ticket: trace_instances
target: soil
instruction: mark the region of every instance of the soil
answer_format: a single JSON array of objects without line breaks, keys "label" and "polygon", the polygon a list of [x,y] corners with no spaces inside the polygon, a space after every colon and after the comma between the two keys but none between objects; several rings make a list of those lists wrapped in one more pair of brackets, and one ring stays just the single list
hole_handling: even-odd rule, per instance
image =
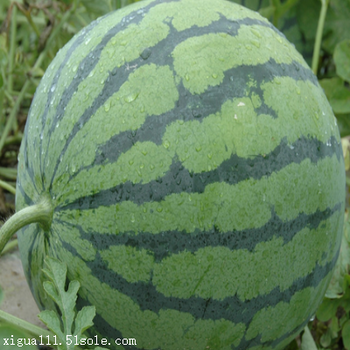
[{"label": "soil", "polygon": [[4,299],[0,306],[0,309],[35,325],[42,327],[44,326],[36,315],[40,312],[29,289],[24,273],[18,250],[12,252],[0,257],[0,286],[2,287],[4,294]]}]

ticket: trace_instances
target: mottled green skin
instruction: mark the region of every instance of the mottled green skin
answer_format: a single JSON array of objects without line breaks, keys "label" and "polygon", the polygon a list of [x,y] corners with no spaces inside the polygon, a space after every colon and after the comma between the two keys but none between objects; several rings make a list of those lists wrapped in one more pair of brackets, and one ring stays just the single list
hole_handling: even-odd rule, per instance
[{"label": "mottled green skin", "polygon": [[35,299],[41,308],[52,307],[42,288],[43,275],[41,271],[45,255],[54,256],[67,263],[70,279],[80,280],[79,305],[94,304],[98,312],[90,335],[98,334],[111,338],[137,338],[137,345],[126,349],[198,350],[211,349],[282,349],[305,325],[321,301],[338,255],[344,211],[344,167],[339,135],[334,115],[316,79],[302,58],[278,31],[256,13],[223,0],[150,0],[140,2],[111,14],[92,24],[72,39],[57,55],[45,74],[34,98],[20,151],[16,205],[18,210],[35,203],[45,194],[51,196],[54,212],[51,228],[46,233],[35,223],[21,230],[18,235],[23,265]]}]

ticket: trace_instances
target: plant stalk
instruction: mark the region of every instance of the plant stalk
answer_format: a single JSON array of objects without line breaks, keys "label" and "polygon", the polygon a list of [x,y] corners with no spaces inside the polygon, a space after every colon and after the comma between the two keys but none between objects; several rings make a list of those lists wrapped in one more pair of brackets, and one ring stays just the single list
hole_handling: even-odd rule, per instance
[{"label": "plant stalk", "polygon": [[16,42],[17,12],[17,7],[13,6],[12,10],[11,29],[10,34],[11,36],[10,41],[9,56],[9,60],[8,71],[9,69],[8,85],[7,90],[11,93],[13,89],[13,72],[15,64],[14,59],[15,61],[15,48]]},{"label": "plant stalk", "polygon": [[8,219],[0,229],[0,255],[3,250],[5,246],[12,236],[20,229],[28,225],[33,223],[37,223],[41,224],[44,230],[49,230],[52,221],[53,211],[51,202],[48,197],[44,197],[36,204],[25,208],[16,213]]},{"label": "plant stalk", "polygon": [[18,240],[16,239],[13,240],[7,243],[3,250],[0,254],[0,256],[4,255],[9,252],[17,248],[18,246]]},{"label": "plant stalk", "polygon": [[322,5],[318,23],[314,48],[312,62],[312,70],[315,75],[317,75],[318,67],[320,52],[322,37],[325,20],[328,6],[329,0],[321,0]]},{"label": "plant stalk", "polygon": [[16,189],[12,186],[6,182],[1,180],[0,181],[0,187],[1,187],[11,193],[15,195],[16,193]]},{"label": "plant stalk", "polygon": [[13,180],[16,181],[17,177],[17,170],[12,168],[0,167],[0,176],[5,178],[9,180]]},{"label": "plant stalk", "polygon": [[0,311],[0,321],[19,328],[29,333],[35,337],[35,338],[39,339],[40,335],[44,340],[48,336],[53,339],[53,333],[40,327],[34,325],[28,322],[18,318],[12,315],[1,310]]}]

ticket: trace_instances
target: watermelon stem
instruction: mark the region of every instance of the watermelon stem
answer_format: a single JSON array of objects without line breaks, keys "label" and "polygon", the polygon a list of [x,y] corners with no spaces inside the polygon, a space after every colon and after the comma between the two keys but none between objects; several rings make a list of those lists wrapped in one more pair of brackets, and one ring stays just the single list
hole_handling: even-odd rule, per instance
[{"label": "watermelon stem", "polygon": [[323,30],[329,2],[329,0],[321,0],[321,10],[318,23],[315,42],[314,47],[312,62],[312,70],[315,75],[317,75],[319,59],[320,53]]},{"label": "watermelon stem", "polygon": [[8,313],[1,310],[0,311],[0,322],[2,322],[6,324],[14,327],[28,333],[33,336],[38,340],[44,341],[44,343],[46,339],[50,339],[52,343],[53,338],[54,334],[50,331],[23,320]]},{"label": "watermelon stem", "polygon": [[15,233],[20,229],[28,225],[33,223],[37,223],[41,225],[45,231],[49,230],[52,222],[53,212],[53,208],[50,200],[46,195],[36,204],[25,208],[16,213],[6,221],[3,225],[0,230],[0,255],[3,250],[6,244]]}]

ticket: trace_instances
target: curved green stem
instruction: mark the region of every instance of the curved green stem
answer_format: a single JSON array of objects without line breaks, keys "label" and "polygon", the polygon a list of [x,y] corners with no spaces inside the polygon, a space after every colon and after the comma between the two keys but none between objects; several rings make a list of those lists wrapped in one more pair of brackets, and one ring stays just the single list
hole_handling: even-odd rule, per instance
[{"label": "curved green stem", "polygon": [[44,197],[36,204],[25,208],[16,213],[8,220],[3,225],[0,230],[0,254],[7,243],[14,234],[20,229],[28,225],[33,223],[37,223],[41,224],[44,230],[48,230],[50,227],[52,221],[53,211],[52,205],[50,200],[48,197]]},{"label": "curved green stem", "polygon": [[314,48],[312,62],[312,70],[315,75],[317,75],[318,65],[320,52],[322,37],[325,20],[328,6],[329,0],[321,0],[322,5],[316,34],[316,38]]},{"label": "curved green stem", "polygon": [[14,180],[14,182],[17,178],[17,169],[12,168],[0,167],[0,176],[5,178],[9,180]]},{"label": "curved green stem", "polygon": [[6,182],[1,180],[0,181],[0,187],[1,187],[6,190],[15,195],[16,193],[16,189],[12,186]]},{"label": "curved green stem", "polygon": [[40,335],[42,338],[46,340],[47,335],[48,336],[53,339],[53,333],[47,330],[40,327],[34,325],[28,322],[18,318],[12,315],[1,310],[0,311],[0,322],[4,322],[13,326],[17,327],[22,330],[27,332],[34,336],[35,338],[39,339]]},{"label": "curved green stem", "polygon": [[0,256],[4,255],[9,252],[17,248],[18,246],[18,240],[16,239],[9,241],[5,246],[1,253],[0,252]]}]

